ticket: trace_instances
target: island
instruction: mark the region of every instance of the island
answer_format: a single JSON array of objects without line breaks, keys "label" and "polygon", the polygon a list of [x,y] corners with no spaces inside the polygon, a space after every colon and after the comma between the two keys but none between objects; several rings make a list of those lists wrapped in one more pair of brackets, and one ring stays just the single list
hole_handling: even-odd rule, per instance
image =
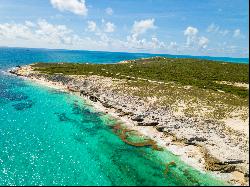
[{"label": "island", "polygon": [[[249,93],[248,74],[249,64],[230,63],[188,58],[184,59],[176,58],[153,57],[124,61],[114,64],[68,63],[36,63],[24,66],[18,66],[10,70],[11,73],[40,84],[64,90],[78,95],[92,104],[94,108],[108,114],[121,121],[128,129],[135,130],[151,139],[157,149],[161,147],[167,149],[180,157],[191,166],[203,171],[211,171],[225,179],[228,183],[244,185],[248,184],[249,174],[249,114],[248,101]],[[126,130],[121,136],[126,143],[130,144],[125,137]],[[121,127],[117,124],[116,129]]]}]

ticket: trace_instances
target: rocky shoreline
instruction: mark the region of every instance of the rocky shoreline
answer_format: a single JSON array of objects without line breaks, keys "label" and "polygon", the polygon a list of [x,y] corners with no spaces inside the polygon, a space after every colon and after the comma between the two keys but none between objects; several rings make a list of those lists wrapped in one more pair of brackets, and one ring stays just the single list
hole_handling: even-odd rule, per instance
[{"label": "rocky shoreline", "polygon": [[248,145],[249,141],[249,137],[245,134],[234,130],[215,120],[198,118],[183,116],[175,116],[170,107],[159,106],[146,102],[139,97],[130,95],[114,89],[123,80],[119,79],[113,79],[109,77],[103,77],[95,75],[67,76],[61,74],[49,75],[42,73],[33,70],[31,66],[19,66],[10,70],[10,73],[36,81],[38,83],[72,92],[86,99],[98,110],[107,113],[120,120],[130,128],[136,130],[154,140],[161,146],[180,156],[188,164],[202,171],[213,171],[212,173],[222,179],[232,184],[245,185],[249,184],[249,149]]}]

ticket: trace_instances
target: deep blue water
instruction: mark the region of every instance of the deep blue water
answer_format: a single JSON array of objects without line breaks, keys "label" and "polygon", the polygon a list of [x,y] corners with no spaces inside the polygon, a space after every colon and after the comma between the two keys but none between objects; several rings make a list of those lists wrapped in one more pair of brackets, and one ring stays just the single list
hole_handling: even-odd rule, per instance
[{"label": "deep blue water", "polygon": [[[209,174],[205,173],[201,173],[186,165],[176,156],[166,151],[159,151],[153,150],[149,147],[135,147],[125,144],[117,135],[113,133],[111,125],[117,123],[107,115],[96,112],[81,99],[73,95],[37,85],[32,83],[4,73],[8,68],[20,65],[36,62],[80,62],[103,63],[114,63],[118,61],[153,56],[149,54],[116,53],[104,52],[76,51],[33,49],[5,48],[0,48],[0,185],[169,185],[173,186],[184,185],[221,185],[222,183],[216,180]],[[164,173],[165,164],[171,161],[175,161],[177,165],[169,170],[166,176]],[[236,62],[244,60],[232,59]]]},{"label": "deep blue water", "polygon": [[41,49],[16,48],[0,48],[0,68],[11,67],[17,65],[27,64],[35,62],[80,62],[103,63],[115,63],[124,60],[136,59],[146,57],[158,56],[162,56],[174,58],[192,58],[205,59],[219,61],[238,63],[249,63],[249,58],[241,58],[219,57],[197,56],[175,55],[157,54],[135,53],[110,52],[86,51],[57,50]]}]

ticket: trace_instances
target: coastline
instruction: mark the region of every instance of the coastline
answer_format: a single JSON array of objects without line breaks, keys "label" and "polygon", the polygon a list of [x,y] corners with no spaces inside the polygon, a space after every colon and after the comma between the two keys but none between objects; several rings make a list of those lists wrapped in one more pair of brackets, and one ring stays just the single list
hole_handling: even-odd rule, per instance
[{"label": "coastline", "polygon": [[[117,109],[104,106],[104,104],[97,99],[97,100],[90,99],[89,95],[82,96],[80,92],[76,92],[69,89],[66,86],[59,82],[46,80],[47,79],[25,76],[25,74],[21,75],[15,74],[26,80],[31,81],[37,84],[67,92],[78,96],[86,101],[86,103],[92,105],[94,110],[108,114],[111,117],[121,122],[128,128],[132,130],[135,130],[144,136],[148,137],[153,140],[157,142],[158,145],[162,147],[176,155],[177,155],[186,163],[190,166],[202,172],[207,172],[207,169],[205,167],[206,164],[204,158],[204,154],[202,154],[201,147],[196,145],[191,144],[187,146],[187,145],[180,141],[175,141],[176,137],[169,134],[168,136],[162,132],[158,131],[154,126],[138,126],[137,122],[131,119],[131,116],[126,115],[122,115]],[[219,171],[210,171],[209,173],[216,178],[223,181],[229,182],[235,185],[247,185],[246,181],[243,181],[244,176],[240,172],[234,171],[237,173],[222,173]]]}]

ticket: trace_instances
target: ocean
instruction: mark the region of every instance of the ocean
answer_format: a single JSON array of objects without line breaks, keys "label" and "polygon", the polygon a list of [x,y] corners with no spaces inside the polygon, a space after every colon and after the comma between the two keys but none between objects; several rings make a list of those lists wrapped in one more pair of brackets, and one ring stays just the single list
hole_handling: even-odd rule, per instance
[{"label": "ocean", "polygon": [[[18,48],[0,48],[0,185],[114,185],[165,185],[169,186],[192,185],[224,185],[225,183],[216,179],[209,173],[200,172],[182,162],[179,157],[165,150],[161,151],[154,150],[150,147],[136,147],[125,144],[113,131],[112,126],[117,122],[108,115],[94,111],[92,107],[87,104],[77,96],[35,84],[31,82],[5,73],[8,68],[36,62],[79,62],[102,63],[115,63],[119,61],[159,55],[132,53],[120,53],[85,51],[76,51]],[[203,57],[195,57],[229,62],[248,63],[249,59]],[[164,173],[166,164],[172,161],[176,162],[176,166],[170,167],[168,172]],[[188,56],[181,56],[161,55],[176,58],[182,57],[189,58]]]}]

